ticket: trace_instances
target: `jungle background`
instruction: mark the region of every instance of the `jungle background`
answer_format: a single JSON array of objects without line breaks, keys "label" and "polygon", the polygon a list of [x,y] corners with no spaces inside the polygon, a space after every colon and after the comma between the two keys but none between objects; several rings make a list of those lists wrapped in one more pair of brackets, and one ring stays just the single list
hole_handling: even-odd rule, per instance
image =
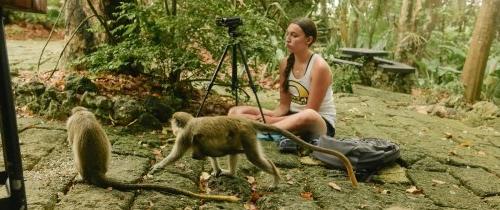
[{"label": "jungle background", "polygon": [[[242,18],[244,24],[237,28],[240,35],[237,40],[243,48],[258,91],[276,89],[278,85],[278,63],[287,53],[284,44],[284,32],[290,19],[307,15],[317,23],[319,34],[314,50],[322,54],[332,66],[335,93],[352,92],[352,85],[360,82],[360,70],[353,66],[335,63],[331,60],[342,56],[338,49],[343,47],[376,49],[390,52],[388,58],[415,67],[410,90],[405,92],[421,98],[429,104],[439,105],[438,114],[445,116],[452,116],[445,110],[450,109],[468,111],[476,101],[488,101],[490,106],[500,104],[500,57],[498,15],[498,4],[495,0],[480,13],[481,1],[406,0],[402,1],[381,0],[371,1],[344,0],[334,1],[320,0],[316,1],[300,0],[276,1],[136,1],[62,1],[48,0],[48,14],[38,14],[7,11],[7,39],[46,39],[47,43],[63,39],[64,47],[52,70],[40,70],[40,65],[47,61],[42,50],[34,71],[17,84],[18,104],[25,111],[59,119],[65,118],[71,105],[82,103],[95,109],[101,118],[115,124],[128,125],[138,119],[142,122],[155,122],[154,128],[160,128],[158,122],[165,122],[172,111],[199,106],[205,88],[222,54],[225,45],[231,42],[225,27],[215,25],[215,18],[237,16]],[[210,96],[208,108],[203,114],[225,114],[228,108],[234,104],[229,94],[216,96]],[[231,83],[230,52],[215,82],[227,90]],[[246,101],[253,96],[241,61],[239,67],[240,93]],[[43,94],[45,89],[60,93],[58,97],[32,97]],[[125,111],[119,114],[114,108],[126,106]],[[427,112],[436,112],[436,107],[427,107]],[[139,116],[145,108],[151,115]],[[31,91],[35,86],[44,90]],[[478,32],[473,38],[475,27]]]}]

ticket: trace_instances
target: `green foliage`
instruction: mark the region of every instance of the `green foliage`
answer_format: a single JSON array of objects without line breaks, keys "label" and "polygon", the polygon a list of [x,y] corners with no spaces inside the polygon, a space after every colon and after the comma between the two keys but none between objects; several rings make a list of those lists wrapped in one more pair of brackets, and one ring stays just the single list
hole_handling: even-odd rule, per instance
[{"label": "green foliage", "polygon": [[[116,45],[108,44],[100,46],[96,52],[80,59],[77,63],[86,65],[91,71],[98,72],[106,71],[117,72],[128,72],[145,73],[165,79],[173,83],[183,79],[194,79],[207,78],[211,75],[220,56],[224,50],[224,46],[230,42],[226,27],[215,26],[215,17],[241,16],[244,24],[238,27],[238,32],[242,35],[235,41],[240,42],[248,60],[255,59],[260,63],[278,63],[274,55],[276,50],[282,42],[271,40],[277,38],[273,35],[279,33],[279,29],[274,21],[260,15],[258,11],[250,7],[235,7],[227,2],[196,0],[192,1],[180,2],[177,8],[177,15],[166,14],[161,0],[150,5],[132,4],[123,4],[120,11],[116,16],[116,23],[124,23],[113,29],[113,35],[120,40]],[[225,63],[229,63],[230,52]]]},{"label": "green foliage", "polygon": [[[116,26],[112,32],[119,42],[113,45],[109,44],[100,46],[96,52],[77,61],[82,64],[86,64],[92,71],[131,72],[151,74],[173,83],[182,80],[190,81],[209,78],[219,60],[225,46],[230,40],[226,28],[216,26],[215,17],[241,16],[244,24],[237,29],[241,34],[236,41],[242,44],[250,69],[266,67],[267,71],[275,73],[280,59],[287,55],[283,43],[283,33],[290,19],[300,16],[309,16],[318,23],[320,38],[314,47],[326,57],[337,55],[339,47],[345,47],[340,37],[341,24],[358,25],[356,33],[352,33],[353,28],[349,28],[349,36],[353,35],[355,47],[370,47],[375,49],[394,50],[397,44],[397,27],[401,6],[401,1],[356,1],[344,0],[336,3],[328,2],[327,18],[320,15],[318,1],[307,0],[249,1],[230,1],[198,0],[178,2],[176,15],[171,14],[172,8],[166,11],[163,2],[158,0],[145,6],[141,3],[123,5],[111,25]],[[469,17],[475,16],[478,7],[477,3],[466,2],[465,9],[455,2],[442,2],[441,7],[428,9],[424,6],[417,17],[416,31],[409,33],[408,40],[412,42],[410,59],[417,68],[417,86],[425,88],[436,88],[445,89],[457,94],[462,94],[463,90],[460,77],[472,34],[474,19]],[[500,47],[497,41],[492,46],[485,77],[484,97],[490,98],[498,92]],[[357,80],[357,71],[353,67],[333,66],[335,90],[349,92],[351,83]],[[439,17],[430,35],[424,26],[429,22],[429,11],[436,11]],[[347,9],[347,20],[340,20],[341,9]],[[222,69],[230,69],[229,54]],[[228,81],[230,71],[220,71]],[[383,7],[377,7],[376,2],[381,2]]]},{"label": "green foliage", "polygon": [[345,93],[353,93],[353,89],[352,85],[359,82],[360,78],[359,77],[359,69],[352,65],[344,64],[346,65],[340,64],[333,64],[332,66],[333,82],[333,91],[336,93],[342,92]]}]

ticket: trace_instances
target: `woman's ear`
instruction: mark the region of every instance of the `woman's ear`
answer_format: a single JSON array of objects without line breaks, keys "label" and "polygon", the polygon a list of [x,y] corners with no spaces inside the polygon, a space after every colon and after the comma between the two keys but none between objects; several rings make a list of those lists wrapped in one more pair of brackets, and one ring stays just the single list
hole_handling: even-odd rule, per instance
[{"label": "woman's ear", "polygon": [[313,43],[314,39],[312,36],[308,36],[306,39],[307,46],[308,44],[309,46]]}]

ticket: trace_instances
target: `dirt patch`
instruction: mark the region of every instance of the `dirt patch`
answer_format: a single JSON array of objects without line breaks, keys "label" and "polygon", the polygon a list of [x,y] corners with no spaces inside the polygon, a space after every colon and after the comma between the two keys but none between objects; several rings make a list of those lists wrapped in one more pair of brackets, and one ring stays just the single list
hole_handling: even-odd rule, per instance
[{"label": "dirt patch", "polygon": [[[31,39],[36,40],[46,40],[49,36],[51,29],[43,25],[38,24],[24,23],[18,23],[14,24],[10,24],[5,26],[6,39],[13,40],[27,40]],[[58,28],[53,32],[51,40],[60,40],[64,39],[64,29]]]}]

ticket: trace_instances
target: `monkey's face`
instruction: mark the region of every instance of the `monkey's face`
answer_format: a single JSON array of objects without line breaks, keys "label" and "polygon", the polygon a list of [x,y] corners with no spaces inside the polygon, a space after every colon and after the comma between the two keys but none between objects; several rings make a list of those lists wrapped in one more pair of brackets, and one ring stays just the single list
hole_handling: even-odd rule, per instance
[{"label": "monkey's face", "polygon": [[177,121],[174,118],[170,120],[172,131],[175,137],[176,136],[177,136],[179,132],[181,129],[178,125]]}]

